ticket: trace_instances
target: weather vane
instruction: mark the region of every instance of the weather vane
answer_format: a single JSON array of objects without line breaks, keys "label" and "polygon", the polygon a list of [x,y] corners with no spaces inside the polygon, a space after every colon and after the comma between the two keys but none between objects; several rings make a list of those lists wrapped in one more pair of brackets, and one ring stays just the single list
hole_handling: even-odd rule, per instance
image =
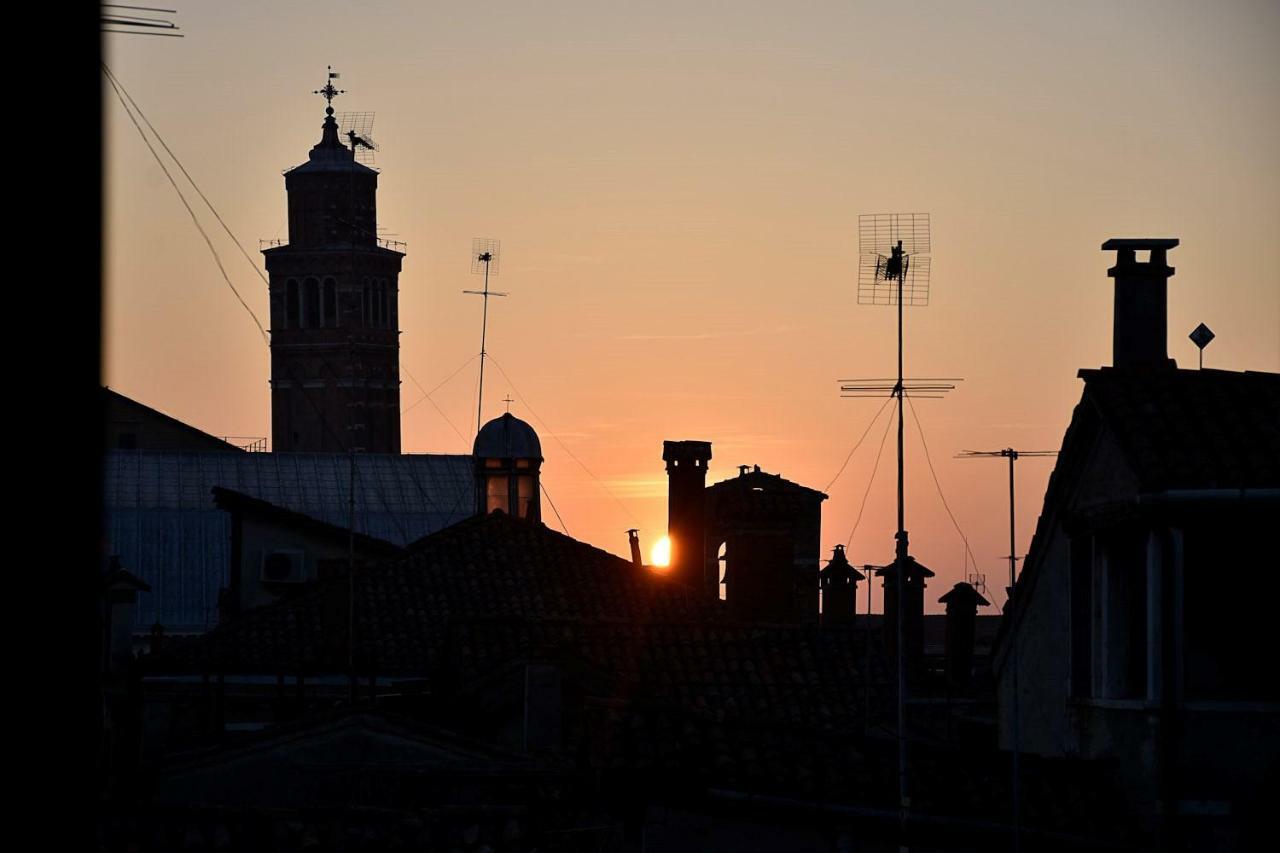
[{"label": "weather vane", "polygon": [[340,73],[332,71],[332,66],[327,66],[327,80],[325,85],[322,89],[313,91],[313,94],[317,94],[321,95],[326,99],[327,105],[326,113],[333,114],[332,102],[333,98],[341,94],[345,94],[345,90],[335,88],[332,81],[340,78]]}]

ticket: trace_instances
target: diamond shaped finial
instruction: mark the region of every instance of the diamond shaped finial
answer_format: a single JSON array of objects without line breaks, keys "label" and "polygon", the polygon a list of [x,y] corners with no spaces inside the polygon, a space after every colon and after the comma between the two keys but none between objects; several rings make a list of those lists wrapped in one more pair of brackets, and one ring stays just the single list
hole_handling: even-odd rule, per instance
[{"label": "diamond shaped finial", "polygon": [[1200,323],[1189,335],[1190,340],[1202,351],[1216,336],[1204,323]]}]

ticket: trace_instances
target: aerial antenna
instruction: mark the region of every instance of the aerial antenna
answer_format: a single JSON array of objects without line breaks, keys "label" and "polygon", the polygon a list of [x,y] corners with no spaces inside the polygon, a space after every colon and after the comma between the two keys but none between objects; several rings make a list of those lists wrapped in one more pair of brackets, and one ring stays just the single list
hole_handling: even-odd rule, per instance
[{"label": "aerial antenna", "polygon": [[904,623],[909,544],[905,523],[904,480],[904,428],[903,405],[905,396],[937,398],[954,389],[958,379],[929,379],[905,380],[903,373],[903,306],[926,307],[929,299],[931,225],[929,213],[884,213],[859,215],[859,264],[857,298],[859,305],[897,306],[897,379],[842,380],[842,396],[858,397],[891,395],[897,399],[897,525],[893,570],[898,583],[896,644],[898,676],[897,723],[900,831],[905,832],[910,802],[907,768],[906,720],[907,682]]},{"label": "aerial antenna", "polygon": [[373,164],[375,153],[380,149],[371,134],[375,116],[375,112],[342,112],[335,116],[339,125],[343,130],[353,151],[353,155],[357,161],[366,164]]},{"label": "aerial antenna", "polygon": [[[1012,792],[1014,849],[1018,850],[1020,846],[1020,801],[1018,679],[1018,663],[1017,620],[1010,606],[1007,613],[1011,621],[1011,667],[1013,724],[1012,729]],[[1019,457],[1048,457],[1057,455],[1057,451],[1022,451],[1011,448],[989,451],[962,451],[956,458],[1007,458],[1009,470],[1009,564],[1010,580],[1007,592],[1009,603],[1013,600],[1016,577],[1017,556],[1015,526],[1015,463]],[[981,592],[985,592],[985,579]]]},{"label": "aerial antenna", "polygon": [[140,12],[159,13],[167,15],[177,15],[177,10],[133,5],[102,3],[101,7],[100,24],[103,32],[125,34],[176,37],[180,38],[185,37],[176,31],[181,28],[171,21],[151,15],[139,15],[133,13]]},{"label": "aerial antenna", "polygon": [[464,294],[479,295],[483,297],[483,311],[477,408],[477,434],[482,424],[484,363],[486,358],[487,312],[488,299],[492,296],[505,297],[509,293],[489,291],[489,281],[490,275],[496,276],[500,269],[500,241],[496,239],[476,237],[473,241],[471,257],[471,273],[484,275],[484,287],[483,291],[464,290]]},{"label": "aerial antenna", "polygon": [[1199,350],[1199,368],[1203,370],[1203,352],[1206,346],[1215,338],[1215,334],[1204,323],[1201,323],[1190,333],[1189,337]]}]

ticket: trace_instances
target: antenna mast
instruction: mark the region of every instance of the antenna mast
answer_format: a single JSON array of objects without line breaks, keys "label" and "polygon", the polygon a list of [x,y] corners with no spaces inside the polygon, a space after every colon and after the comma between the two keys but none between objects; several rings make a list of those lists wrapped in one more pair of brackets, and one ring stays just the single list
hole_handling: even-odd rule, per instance
[{"label": "antenna mast", "polygon": [[906,722],[907,676],[904,623],[909,551],[908,535],[905,526],[904,475],[904,427],[903,402],[907,392],[918,392],[912,396],[937,397],[955,388],[953,379],[905,380],[903,368],[903,309],[905,305],[923,307],[928,305],[930,258],[930,217],[928,213],[893,213],[859,215],[859,247],[861,256],[857,296],[859,304],[897,305],[897,377],[891,386],[883,379],[841,381],[853,383],[841,387],[844,396],[882,396],[886,392],[897,399],[897,525],[893,571],[898,585],[896,631],[898,682],[897,722],[900,832],[905,833],[910,804],[907,764]]},{"label": "antenna mast", "polygon": [[509,293],[489,291],[489,279],[491,274],[495,276],[500,272],[500,240],[476,237],[473,241],[471,268],[472,274],[484,274],[484,287],[483,291],[464,290],[464,294],[479,295],[483,297],[482,331],[479,374],[479,387],[477,401],[477,423],[476,430],[478,434],[482,424],[484,367],[486,355],[487,321],[487,307],[489,296],[506,297]]},{"label": "antenna mast", "polygon": [[1010,638],[1011,644],[1011,666],[1013,722],[1012,731],[1012,799],[1014,834],[1014,851],[1020,850],[1020,824],[1019,707],[1017,622],[1011,606],[1016,582],[1016,567],[1017,561],[1015,523],[1015,481],[1014,472],[1016,460],[1021,457],[1042,457],[1057,456],[1057,451],[1021,451],[1011,448],[992,451],[963,451],[956,458],[1007,458],[1009,462],[1009,569],[1010,575],[1007,608],[1012,627]]}]

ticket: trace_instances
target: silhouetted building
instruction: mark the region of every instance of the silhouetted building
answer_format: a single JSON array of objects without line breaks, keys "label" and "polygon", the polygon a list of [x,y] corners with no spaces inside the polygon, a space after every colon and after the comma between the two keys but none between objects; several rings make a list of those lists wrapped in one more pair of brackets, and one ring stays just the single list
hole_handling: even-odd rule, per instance
[{"label": "silhouetted building", "polygon": [[[205,632],[215,626],[226,604],[240,601],[239,593],[228,598],[234,564],[251,575],[263,572],[263,562],[273,550],[298,551],[298,537],[278,515],[270,525],[279,535],[274,546],[255,538],[255,552],[234,541],[234,515],[214,502],[216,486],[343,531],[349,526],[352,458],[349,454],[202,452],[110,450],[104,458],[104,545],[153,590],[139,601],[137,624],[140,633],[158,621],[170,635]],[[357,534],[400,546],[473,515],[476,504],[475,464],[470,455],[403,454],[355,454],[355,529]],[[320,578],[320,560],[332,558],[333,544],[319,550],[302,547],[289,581],[272,585],[279,592]],[[246,602],[262,600],[252,595]]]},{"label": "silhouetted building", "polygon": [[704,441],[685,440],[681,441],[664,441],[663,457],[668,475],[668,535],[670,542],[670,575],[680,582],[690,586],[707,589],[714,583],[708,576],[703,557],[706,547],[706,500],[704,496],[707,466],[711,458],[711,444]]},{"label": "silhouetted building", "polygon": [[[1103,247],[1118,250],[1114,367],[1079,371],[1085,385],[1062,444],[1027,559],[1007,610],[996,649],[1002,748],[1012,748],[1016,717],[1020,750],[1047,756],[1071,755],[1115,762],[1132,807],[1164,833],[1164,843],[1178,839],[1190,849],[1240,849],[1242,831],[1260,826],[1280,762],[1280,683],[1259,652],[1269,647],[1274,604],[1280,591],[1275,565],[1275,522],[1280,516],[1280,374],[1177,369],[1165,351],[1165,251],[1174,240],[1114,240]],[[1150,249],[1149,263],[1136,262],[1134,250]]]},{"label": "silhouetted building", "polygon": [[213,452],[242,452],[242,448],[223,439],[216,437],[110,389],[103,388],[105,428],[105,445],[106,449]]},{"label": "silhouetted building", "polygon": [[352,149],[343,144],[331,107],[327,108],[320,142],[311,149],[307,162],[284,173],[288,202],[289,243],[262,250],[270,279],[272,446],[273,451],[336,452],[353,446],[372,453],[398,453],[401,447],[399,373],[398,278],[404,253],[384,246],[377,238],[376,193],[378,173],[355,159]]},{"label": "silhouetted building", "polygon": [[[760,470],[759,466],[739,466],[739,475],[714,484],[705,490],[707,528],[704,557],[706,577],[717,577],[721,546],[724,550],[723,596],[735,618],[818,623],[818,572],[821,555],[821,504],[826,494]],[[715,587],[710,587],[707,594],[716,595]]]},{"label": "silhouetted building", "polygon": [[510,515],[540,522],[540,467],[543,460],[538,435],[528,423],[507,413],[483,425],[473,444],[477,486],[477,511],[484,514],[499,510]]}]

